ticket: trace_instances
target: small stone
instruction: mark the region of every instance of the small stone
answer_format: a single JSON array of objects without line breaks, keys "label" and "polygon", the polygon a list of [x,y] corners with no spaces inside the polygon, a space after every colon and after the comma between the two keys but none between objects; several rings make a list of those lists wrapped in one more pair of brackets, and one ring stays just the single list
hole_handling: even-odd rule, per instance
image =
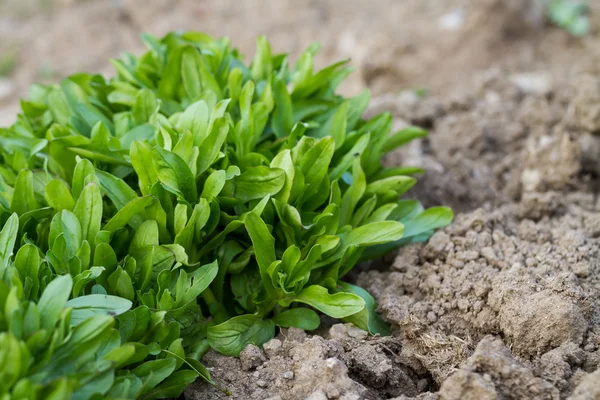
[{"label": "small stone", "polygon": [[304,341],[307,337],[308,336],[304,330],[295,327],[291,327],[284,331],[283,333],[282,331],[284,338],[289,341],[293,341],[301,343],[305,342]]},{"label": "small stone", "polygon": [[256,383],[258,387],[262,388],[266,388],[268,385],[266,381],[264,380],[258,380]]},{"label": "small stone", "polygon": [[434,259],[440,255],[444,250],[447,244],[450,243],[450,236],[443,231],[437,231],[429,240],[428,244],[423,248],[422,255],[427,259]]},{"label": "small stone", "polygon": [[588,352],[593,352],[595,349],[596,348],[594,344],[593,343],[589,343],[585,345],[584,350]]},{"label": "small stone", "polygon": [[493,248],[491,247],[485,247],[480,250],[481,255],[487,260],[491,262],[497,260],[497,257],[495,252]]},{"label": "small stone", "polygon": [[347,339],[348,335],[348,329],[346,324],[335,324],[329,329],[329,334],[332,339]]},{"label": "small stone", "polygon": [[293,371],[287,371],[283,373],[283,378],[289,380],[293,379],[294,378],[294,374]]},{"label": "small stone", "polygon": [[437,320],[437,316],[434,311],[429,311],[427,314],[427,321],[431,323],[433,323]]},{"label": "small stone", "polygon": [[443,382],[440,389],[440,394],[443,399],[454,400],[468,399],[489,400],[497,400],[498,396],[493,383],[487,381],[480,375],[473,372],[462,370],[458,370]]},{"label": "small stone", "polygon": [[332,357],[325,360],[327,368],[332,370],[342,365],[341,361],[339,359],[335,358]]},{"label": "small stone", "polygon": [[600,380],[600,368],[594,372],[586,375],[581,379],[581,380],[573,392],[571,399],[574,400],[579,400],[596,399],[600,398],[600,385],[597,384]]},{"label": "small stone", "polygon": [[469,250],[465,251],[459,252],[455,255],[457,259],[463,261],[469,261],[476,260],[479,256],[479,252],[475,250]]},{"label": "small stone", "polygon": [[282,400],[282,397],[278,395],[276,396],[270,397],[265,400]]},{"label": "small stone", "polygon": [[272,339],[263,345],[263,349],[266,354],[269,358],[271,358],[277,355],[280,351],[282,347],[282,342],[278,339]]},{"label": "small stone", "polygon": [[583,261],[573,264],[572,267],[573,272],[577,277],[582,278],[586,278],[589,276],[590,270],[590,263],[586,261]]},{"label": "small stone", "polygon": [[331,384],[327,384],[323,389],[328,399],[332,400],[333,399],[339,399],[341,395],[340,391],[339,390],[335,385]]},{"label": "small stone", "polygon": [[420,393],[426,392],[429,387],[429,381],[426,379],[420,379],[417,383],[417,391]]},{"label": "small stone", "polygon": [[368,332],[353,325],[351,325],[347,327],[347,335],[353,338],[363,340],[367,338],[368,336]]},{"label": "small stone", "polygon": [[454,31],[458,30],[464,26],[465,20],[464,10],[459,8],[452,11],[446,14],[439,18],[438,23],[439,27],[443,30],[448,31]]},{"label": "small stone", "polygon": [[538,95],[547,95],[553,90],[553,83],[550,75],[545,73],[537,73],[528,73],[516,74],[511,77],[511,80],[516,87],[525,94]]},{"label": "small stone", "polygon": [[319,390],[314,392],[308,397],[307,396],[306,400],[328,400],[327,396],[326,395],[323,391]]},{"label": "small stone", "polygon": [[262,365],[266,360],[266,359],[262,351],[256,346],[252,344],[248,344],[241,352],[240,355],[240,359],[242,370],[247,371],[254,369]]}]

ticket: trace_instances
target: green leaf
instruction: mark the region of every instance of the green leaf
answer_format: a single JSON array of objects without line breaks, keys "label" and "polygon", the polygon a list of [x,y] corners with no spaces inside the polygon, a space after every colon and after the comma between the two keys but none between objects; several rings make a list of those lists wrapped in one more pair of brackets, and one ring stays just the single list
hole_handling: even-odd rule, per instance
[{"label": "green leaf", "polygon": [[219,268],[216,259],[213,263],[205,265],[197,270],[189,276],[189,282],[186,283],[185,288],[180,292],[176,292],[176,307],[179,307],[196,300],[209,286],[217,275]]},{"label": "green leaf", "polygon": [[133,199],[126,204],[109,220],[103,228],[104,231],[114,232],[130,223],[135,228],[139,227],[142,221],[140,214],[144,213],[146,207],[156,200],[151,196],[145,196]]},{"label": "green leaf", "polygon": [[189,130],[194,138],[194,144],[199,145],[208,134],[207,129],[209,122],[209,111],[207,103],[203,100],[199,100],[188,107],[179,118],[177,125],[178,130],[182,131]]},{"label": "green leaf", "polygon": [[96,175],[103,190],[113,203],[118,211],[128,203],[138,197],[135,191],[126,183],[123,180],[102,171],[97,171]]},{"label": "green leaf", "polygon": [[88,241],[92,245],[94,245],[96,235],[100,230],[102,215],[102,196],[99,187],[94,183],[89,183],[83,190],[77,201],[73,210],[81,225],[82,235],[83,239]]},{"label": "green leaf", "polygon": [[391,177],[385,178],[368,184],[366,188],[366,192],[372,192],[378,195],[382,195],[389,191],[394,191],[398,196],[403,194],[416,184],[416,179],[406,176],[393,176]]},{"label": "green leaf", "polygon": [[454,216],[452,210],[446,207],[433,207],[428,209],[416,216],[408,219],[404,219],[403,223],[405,227],[404,237],[413,237],[423,233],[449,225],[451,223]]},{"label": "green leaf", "polygon": [[274,91],[275,109],[272,118],[272,122],[273,130],[278,138],[282,138],[287,136],[291,133],[293,125],[293,111],[291,98],[287,90],[285,83],[280,79],[275,79],[274,86]]},{"label": "green leaf", "polygon": [[[2,272],[7,265],[9,260],[13,253],[14,245],[16,241],[19,224],[19,219],[16,213],[13,213],[6,222],[0,232],[0,271]],[[0,274],[0,276],[4,274]]]},{"label": "green leaf", "polygon": [[217,351],[225,355],[238,357],[241,351],[249,344],[261,346],[268,341],[273,338],[275,331],[275,324],[270,320],[264,320],[256,315],[240,315],[218,325],[210,326],[207,331],[207,337],[210,345]]},{"label": "green leaf", "polygon": [[222,170],[217,170],[210,174],[206,180],[201,194],[201,197],[209,201],[218,196],[223,189],[227,180],[227,176],[226,171]]},{"label": "green leaf", "polygon": [[182,52],[181,67],[181,75],[185,92],[192,101],[200,97],[202,89],[201,79],[199,70],[201,61],[196,49],[190,46],[186,46]]},{"label": "green leaf", "polygon": [[153,164],[152,150],[143,142],[136,141],[132,143],[130,150],[130,156],[133,167],[137,175],[140,189],[143,195],[147,195],[150,194],[151,187],[158,181],[158,178],[155,170]]},{"label": "green leaf", "polygon": [[159,384],[174,372],[176,365],[176,361],[173,359],[161,359],[157,360],[147,361],[133,370],[132,372],[143,381],[142,393],[148,392]]},{"label": "green leaf", "polygon": [[155,127],[149,124],[144,124],[136,127],[132,129],[122,136],[120,138],[121,147],[125,149],[129,149],[135,141],[139,141],[148,140],[154,137],[156,133]]},{"label": "green leaf", "polygon": [[365,290],[357,286],[341,281],[337,283],[345,293],[352,293],[361,297],[365,303],[365,308],[356,314],[346,317],[345,320],[352,323],[358,327],[372,334],[379,334],[383,336],[387,336],[391,334],[391,329],[379,315],[376,311],[376,306],[374,298]]},{"label": "green leaf", "polygon": [[287,149],[282,151],[275,156],[271,162],[270,167],[273,168],[278,168],[284,171],[285,175],[285,183],[283,187],[274,197],[278,200],[284,202],[289,202],[292,192],[295,174],[295,167],[292,159],[290,150]]},{"label": "green leaf", "polygon": [[383,150],[385,152],[389,152],[415,139],[427,136],[428,132],[426,130],[416,127],[408,127],[398,131],[386,139]]},{"label": "green leaf", "polygon": [[268,273],[268,270],[271,264],[276,261],[275,250],[275,240],[269,231],[263,220],[257,215],[253,213],[249,213],[246,217],[245,225],[252,242],[256,259],[259,266],[261,278],[268,292],[272,292],[271,279]]},{"label": "green leaf", "polygon": [[276,168],[270,168],[262,166],[248,168],[241,176],[234,177],[235,188],[233,196],[241,201],[246,202],[251,200],[264,198],[265,196],[277,194],[284,186],[286,179],[284,170]]},{"label": "green leaf", "polygon": [[22,281],[25,282],[29,281],[30,283],[29,293],[26,294],[28,298],[37,298],[40,282],[38,276],[41,262],[41,258],[39,254],[39,249],[35,246],[31,244],[26,244],[18,250],[14,261],[14,265],[18,272]]},{"label": "green leaf", "polygon": [[173,373],[158,386],[141,397],[144,400],[168,398],[178,398],[188,386],[194,382],[198,378],[198,374],[194,371],[190,370],[181,370]]},{"label": "green leaf", "polygon": [[328,293],[327,289],[321,286],[313,285],[304,289],[295,296],[282,299],[279,302],[282,306],[287,307],[293,302],[298,302],[306,304],[334,318],[344,318],[362,311],[365,307],[365,301],[360,297],[354,294],[348,293],[338,293],[332,294]]},{"label": "green leaf", "polygon": [[307,199],[317,193],[322,181],[326,177],[329,165],[333,156],[335,148],[335,143],[333,137],[325,137],[321,139],[311,148],[304,155],[300,163],[300,168],[305,180],[304,199]]},{"label": "green leaf", "polygon": [[73,281],[70,275],[63,275],[52,280],[44,290],[38,303],[41,319],[40,328],[50,331],[54,328],[71,293]]},{"label": "green leaf", "polygon": [[377,222],[356,228],[349,232],[340,235],[344,247],[353,246],[363,246],[374,245],[397,240],[403,237],[404,231],[404,227],[402,224],[395,221],[383,221],[381,222]]},{"label": "green leaf", "polygon": [[83,159],[78,162],[76,166],[73,174],[72,187],[72,193],[75,200],[79,198],[80,194],[84,188],[88,183],[95,182],[96,178],[95,169],[93,165],[88,159]]},{"label": "green leaf", "polygon": [[199,151],[202,157],[198,157],[197,168],[197,175],[201,174],[207,170],[216,160],[220,150],[226,140],[229,130],[229,124],[225,118],[219,118],[215,120],[211,130],[207,137],[199,143]]},{"label": "green leaf", "polygon": [[121,297],[97,294],[92,294],[72,299],[66,302],[66,307],[74,308],[71,315],[71,325],[78,325],[85,320],[93,317],[97,315],[103,315],[116,316],[125,312],[131,308],[132,302]]},{"label": "green leaf", "polygon": [[64,209],[68,210],[72,210],[75,205],[75,202],[72,195],[70,190],[66,183],[63,180],[56,179],[49,181],[45,188],[45,198],[49,206],[55,210],[60,211]]},{"label": "green leaf", "polygon": [[316,312],[307,308],[294,308],[282,312],[273,317],[272,320],[275,324],[283,328],[296,327],[305,330],[314,330],[318,328],[320,324],[320,319]]},{"label": "green leaf", "polygon": [[33,173],[29,170],[23,170],[19,172],[14,188],[11,205],[11,211],[20,215],[22,215],[29,211],[37,210],[40,207],[35,197],[33,185]]},{"label": "green leaf", "polygon": [[188,165],[176,154],[165,150],[159,147],[153,149],[153,164],[157,174],[158,179],[165,185],[173,190],[180,193],[189,202],[195,202],[198,196],[194,177]]}]

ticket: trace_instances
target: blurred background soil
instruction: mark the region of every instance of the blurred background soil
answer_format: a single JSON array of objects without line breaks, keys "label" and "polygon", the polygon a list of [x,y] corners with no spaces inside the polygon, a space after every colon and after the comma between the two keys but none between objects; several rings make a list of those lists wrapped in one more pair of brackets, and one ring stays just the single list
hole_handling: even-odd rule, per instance
[{"label": "blurred background soil", "polygon": [[375,94],[394,93],[408,89],[435,94],[463,86],[476,72],[494,67],[510,71],[533,71],[550,68],[567,75],[573,67],[597,61],[600,50],[595,33],[578,40],[559,29],[546,29],[540,0],[267,0],[1,0],[0,8],[0,125],[9,123],[14,115],[18,98],[25,96],[31,82],[54,81],[68,74],[80,71],[113,73],[108,60],[126,51],[136,53],[142,51],[140,32],[148,32],[160,36],[171,30],[200,30],[218,37],[227,36],[248,58],[253,55],[256,35],[267,34],[275,50],[297,54],[314,41],[322,42],[321,65],[343,58],[351,58],[356,71],[343,90],[354,93],[367,85]]},{"label": "blurred background soil", "polygon": [[[393,336],[369,338],[359,329],[327,320],[324,330],[307,334],[291,328],[260,349],[251,346],[236,360],[210,352],[205,359],[218,383],[229,388],[237,399],[422,399],[600,399],[600,208],[597,201],[600,188],[600,0],[589,1],[590,33],[577,38],[547,22],[543,0],[143,0],[0,0],[0,126],[11,124],[31,82],[54,82],[78,70],[113,74],[109,61],[125,51],[141,53],[140,32],[162,35],[171,30],[200,30],[216,36],[227,36],[250,60],[257,35],[266,34],[275,50],[296,55],[315,40],[322,44],[319,66],[350,57],[356,70],[341,89],[348,95],[369,87],[374,97],[368,113],[392,112],[398,128],[410,124],[430,129],[431,135],[389,155],[385,163],[419,166],[427,171],[410,194],[429,206],[443,204],[455,208],[456,222],[433,236],[428,244],[411,245],[381,261],[364,267],[349,278],[373,293],[382,316],[392,326]],[[198,383],[184,393],[187,399],[217,399],[223,396],[210,386]]]}]

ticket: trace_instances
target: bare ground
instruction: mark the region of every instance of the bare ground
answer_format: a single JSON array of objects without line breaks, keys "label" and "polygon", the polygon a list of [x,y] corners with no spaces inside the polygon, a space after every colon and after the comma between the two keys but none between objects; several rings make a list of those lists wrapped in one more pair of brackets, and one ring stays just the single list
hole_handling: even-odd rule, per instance
[{"label": "bare ground", "polygon": [[[43,78],[53,80],[76,70],[108,71],[106,59],[126,50],[139,51],[138,32],[147,31],[160,34],[173,29],[194,29],[227,36],[248,55],[252,53],[256,34],[267,34],[276,49],[298,53],[314,39],[323,43],[322,64],[350,56],[357,70],[343,90],[350,93],[367,86],[376,94],[369,113],[391,111],[399,124],[414,124],[430,129],[430,136],[388,156],[387,163],[420,166],[427,171],[411,194],[428,205],[449,204],[459,213],[452,225],[434,235],[428,243],[406,247],[381,262],[363,266],[351,278],[375,295],[381,314],[393,327],[392,337],[370,337],[351,325],[335,324],[319,334],[286,329],[262,349],[249,346],[238,360],[210,352],[205,360],[218,384],[230,388],[235,399],[428,399],[600,399],[600,212],[596,194],[600,191],[600,103],[599,38],[596,32],[580,40],[545,25],[536,1],[498,0],[375,0],[367,3],[356,0],[239,1],[227,0],[181,1],[86,1],[63,5],[53,3],[42,13],[29,1],[0,3],[0,54],[18,48],[18,68],[0,86],[0,126],[13,120],[16,101],[30,83]],[[210,386],[199,383],[186,390],[185,399],[217,399],[225,397]],[[413,89],[427,89],[427,97]]]}]

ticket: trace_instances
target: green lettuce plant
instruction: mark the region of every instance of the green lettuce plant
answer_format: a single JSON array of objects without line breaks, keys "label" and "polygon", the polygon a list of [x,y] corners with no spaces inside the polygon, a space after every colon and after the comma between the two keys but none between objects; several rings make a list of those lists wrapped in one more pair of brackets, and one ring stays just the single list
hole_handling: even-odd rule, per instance
[{"label": "green lettuce plant", "polygon": [[350,71],[345,60],[315,72],[312,59],[319,48],[311,46],[292,67],[286,54],[273,54],[267,40],[259,37],[256,56],[248,67],[226,39],[216,40],[197,32],[169,34],[160,40],[147,35],[142,37],[150,50],[138,57],[128,54],[113,62],[118,75],[108,80],[99,75],[76,74],[53,86],[34,85],[13,127],[0,130],[0,224],[3,228],[0,252],[0,382],[0,398],[149,398],[175,397],[198,377],[214,384],[200,360],[209,348],[234,357],[249,343],[261,345],[275,336],[276,326],[315,330],[321,321],[315,310],[353,323],[373,334],[389,334],[389,328],[377,314],[374,300],[366,291],[341,280],[359,261],[378,257],[404,243],[423,240],[452,220],[452,212],[443,206],[424,210],[417,200],[398,200],[417,181],[411,176],[422,171],[411,167],[383,168],[384,154],[426,133],[413,127],[392,133],[392,117],[387,112],[368,120],[361,118],[369,102],[368,91],[347,99],[334,92]]}]

